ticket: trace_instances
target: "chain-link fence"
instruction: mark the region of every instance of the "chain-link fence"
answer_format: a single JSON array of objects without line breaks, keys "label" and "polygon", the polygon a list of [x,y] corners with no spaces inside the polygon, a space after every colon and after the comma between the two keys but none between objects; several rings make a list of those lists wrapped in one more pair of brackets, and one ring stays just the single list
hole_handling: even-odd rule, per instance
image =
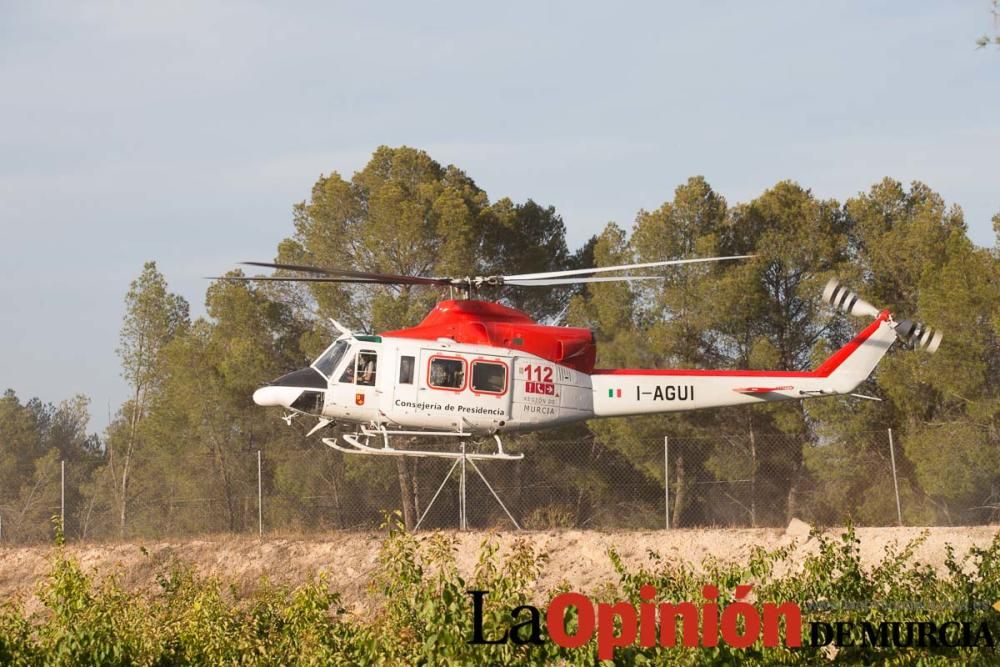
[{"label": "chain-link fence", "polygon": [[[509,529],[640,529],[783,526],[794,516],[819,524],[897,525],[976,524],[1000,521],[1000,490],[987,484],[956,503],[925,492],[927,470],[919,470],[903,455],[890,430],[862,433],[848,440],[811,440],[784,434],[665,435],[621,442],[590,435],[581,439],[550,439],[540,435],[511,439],[506,448],[525,457],[515,461],[350,455],[316,443],[295,450],[247,450],[213,455],[172,457],[162,454],[132,469],[123,499],[121,478],[108,467],[89,468],[48,456],[37,463],[32,484],[23,485],[17,497],[0,496],[0,545],[51,541],[57,516],[69,540],[157,539],[226,534],[298,535],[345,529],[360,530],[378,528],[388,512],[401,511],[409,525],[423,529],[467,527]],[[491,441],[469,451],[487,451]],[[935,488],[948,487],[943,477]]]}]

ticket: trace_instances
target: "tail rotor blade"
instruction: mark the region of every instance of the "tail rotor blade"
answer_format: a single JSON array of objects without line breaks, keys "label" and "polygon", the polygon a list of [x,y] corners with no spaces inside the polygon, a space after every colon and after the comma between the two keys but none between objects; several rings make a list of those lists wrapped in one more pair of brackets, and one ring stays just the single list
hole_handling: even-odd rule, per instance
[{"label": "tail rotor blade", "polygon": [[880,310],[873,305],[862,299],[855,293],[847,289],[837,279],[833,278],[825,286],[822,296],[823,301],[850,315],[878,317]]},{"label": "tail rotor blade", "polygon": [[913,345],[914,348],[923,350],[931,354],[935,353],[939,347],[943,339],[942,333],[921,323],[908,320],[903,320],[896,325],[896,332],[899,338]]}]

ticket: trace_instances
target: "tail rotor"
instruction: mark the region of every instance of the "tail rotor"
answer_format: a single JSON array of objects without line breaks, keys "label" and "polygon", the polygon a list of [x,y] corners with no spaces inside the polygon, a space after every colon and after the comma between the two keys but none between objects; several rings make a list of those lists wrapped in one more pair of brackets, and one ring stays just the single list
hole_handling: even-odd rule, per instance
[{"label": "tail rotor", "polygon": [[[842,285],[835,277],[827,283],[822,294],[823,301],[840,310],[850,315],[878,317],[880,313],[879,309]],[[944,335],[939,331],[933,329],[924,324],[910,320],[904,320],[893,325],[898,338],[911,345],[916,349],[920,349],[932,354],[938,350]]]},{"label": "tail rotor", "polygon": [[931,354],[936,352],[943,338],[943,334],[939,331],[933,329],[923,324],[909,320],[903,320],[896,327],[896,332],[899,337],[906,342],[911,344],[916,349],[921,349]]}]

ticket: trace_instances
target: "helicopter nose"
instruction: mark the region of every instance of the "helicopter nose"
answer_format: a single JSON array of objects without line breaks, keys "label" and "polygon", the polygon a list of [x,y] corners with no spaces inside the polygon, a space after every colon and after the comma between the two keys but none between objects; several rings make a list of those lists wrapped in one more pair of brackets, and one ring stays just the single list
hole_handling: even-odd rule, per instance
[{"label": "helicopter nose", "polygon": [[291,372],[256,390],[253,395],[253,400],[257,405],[267,407],[273,406],[290,408],[305,389],[318,389],[325,390],[327,386],[326,378],[310,366]]},{"label": "helicopter nose", "polygon": [[302,392],[301,388],[282,386],[272,386],[259,387],[253,394],[253,402],[259,406],[269,407],[273,406],[280,407],[290,407]]}]

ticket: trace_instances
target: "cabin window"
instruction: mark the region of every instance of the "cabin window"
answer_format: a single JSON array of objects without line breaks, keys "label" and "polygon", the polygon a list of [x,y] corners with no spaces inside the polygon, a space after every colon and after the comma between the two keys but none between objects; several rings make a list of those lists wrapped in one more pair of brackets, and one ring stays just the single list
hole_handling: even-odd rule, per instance
[{"label": "cabin window", "polygon": [[506,391],[507,381],[507,368],[505,364],[496,362],[476,361],[472,363],[472,388],[473,392],[502,394]]},{"label": "cabin window", "polygon": [[413,384],[414,376],[415,357],[411,356],[400,356],[399,384]]},{"label": "cabin window", "polygon": [[353,362],[348,364],[340,378],[340,383],[346,383],[355,384],[363,386],[374,386],[376,377],[377,367],[377,352],[369,350],[362,350],[356,356]]},{"label": "cabin window", "polygon": [[432,388],[454,390],[462,390],[465,385],[466,362],[460,358],[438,357],[432,357],[429,366],[428,383]]}]

